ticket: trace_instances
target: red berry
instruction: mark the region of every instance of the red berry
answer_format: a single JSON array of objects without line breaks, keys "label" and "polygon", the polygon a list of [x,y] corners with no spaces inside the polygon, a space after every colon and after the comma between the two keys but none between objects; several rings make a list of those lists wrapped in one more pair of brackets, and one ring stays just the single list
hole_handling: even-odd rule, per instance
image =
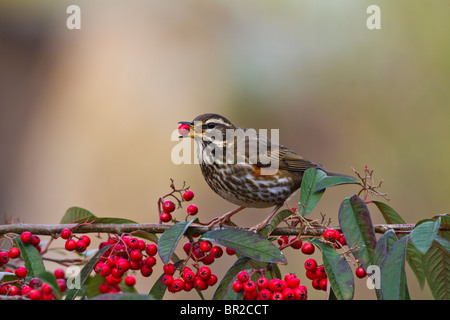
[{"label": "red berry", "polygon": [[42,296],[42,295],[41,291],[37,289],[34,289],[29,292],[29,296],[28,297],[32,300],[40,300]]},{"label": "red berry", "polygon": [[333,229],[327,229],[323,234],[324,239],[327,241],[334,242],[336,239],[336,231]]},{"label": "red berry", "polygon": [[190,126],[186,124],[181,124],[178,128],[178,130],[179,134],[185,136],[189,134],[190,130]]},{"label": "red berry", "polygon": [[288,287],[289,288],[285,288],[282,292],[284,299],[285,300],[293,300],[295,299],[295,295],[293,289]]},{"label": "red berry", "polygon": [[211,249],[210,254],[216,258],[220,258],[223,254],[223,249],[221,247],[217,246],[213,246]]},{"label": "red berry", "polygon": [[65,249],[68,251],[72,251],[76,249],[77,247],[76,241],[72,239],[70,239],[65,242]]},{"label": "red berry", "polygon": [[296,240],[299,238],[295,237],[291,240],[291,242],[290,246],[295,249],[301,249],[303,243],[302,240]]},{"label": "red berry", "polygon": [[258,279],[257,279],[256,283],[259,290],[266,289],[269,287],[269,280],[265,277],[263,276]]},{"label": "red berry", "polygon": [[171,200],[167,200],[163,203],[162,207],[164,212],[169,213],[173,212],[175,209],[175,205]]},{"label": "red berry", "polygon": [[278,244],[281,246],[286,244],[290,241],[289,240],[288,236],[284,235],[280,236],[279,237],[277,240]]},{"label": "red berry", "polygon": [[10,258],[8,252],[4,251],[0,252],[0,266],[2,266],[2,265],[7,263],[8,262]]},{"label": "red berry", "polygon": [[167,274],[163,276],[162,281],[165,284],[163,285],[169,286],[171,285],[174,279],[172,275],[169,275]]},{"label": "red berry", "polygon": [[87,247],[88,246],[89,246],[91,242],[91,241],[90,237],[86,235],[83,235],[78,239],[85,242]]},{"label": "red berry", "polygon": [[212,247],[212,243],[209,241],[202,241],[200,244],[200,249],[204,252],[208,252],[210,251]]},{"label": "red berry", "polygon": [[314,280],[316,277],[315,272],[316,270],[312,271],[307,271],[306,273],[306,277],[311,280]]},{"label": "red berry", "polygon": [[278,279],[279,278],[275,278],[271,280],[270,279],[269,285],[269,289],[273,292],[281,292],[284,288],[284,284],[283,286],[282,280]]},{"label": "red berry", "polygon": [[145,249],[146,253],[150,256],[155,256],[157,252],[157,246],[158,245],[150,243],[152,244],[148,244]]},{"label": "red berry", "polygon": [[172,215],[170,213],[164,212],[162,214],[161,212],[160,218],[162,222],[170,222],[172,219]]},{"label": "red berry", "polygon": [[[293,289],[297,287],[300,283],[300,279],[295,276],[290,276],[286,281],[287,284],[289,288]],[[285,294],[282,295],[286,296]]]},{"label": "red berry", "polygon": [[172,282],[171,287],[173,291],[174,292],[178,292],[184,289],[184,284],[183,280],[179,279],[174,279]]},{"label": "red berry", "polygon": [[340,244],[343,246],[347,245],[347,243],[345,238],[343,234],[342,233],[339,239]]},{"label": "red berry", "polygon": [[60,233],[61,238],[66,240],[70,238],[72,235],[72,233],[70,229],[66,228],[62,230],[61,235]]},{"label": "red berry", "polygon": [[218,278],[215,274],[211,274],[209,278],[206,281],[208,285],[208,286],[212,286],[216,284],[218,279]]},{"label": "red berry", "polygon": [[317,278],[315,278],[312,282],[312,287],[317,290],[321,290],[320,285],[320,283],[321,279]]},{"label": "red berry", "polygon": [[52,292],[52,290],[51,286],[47,283],[43,283],[42,287],[41,289],[44,294],[48,294]]},{"label": "red berry", "polygon": [[21,234],[20,238],[23,243],[28,243],[30,242],[32,237],[32,233],[28,231],[26,231]]},{"label": "red berry", "polygon": [[175,265],[171,263],[164,265],[163,268],[163,272],[167,275],[173,275],[175,273],[176,269]]},{"label": "red berry", "polygon": [[280,292],[274,292],[271,297],[271,300],[283,300],[283,294]]},{"label": "red berry", "polygon": [[236,254],[234,253],[236,252],[232,249],[227,247],[226,249],[226,253],[231,256],[232,255]]},{"label": "red berry", "polygon": [[38,236],[34,235],[32,235],[30,243],[34,246],[37,247],[40,243],[40,238]]},{"label": "red berry", "polygon": [[142,260],[143,256],[143,254],[137,249],[130,251],[130,260],[137,262],[141,260]]},{"label": "red berry", "polygon": [[144,261],[145,265],[147,265],[149,267],[153,267],[156,263],[156,258],[152,257],[154,256],[151,256],[147,257]]},{"label": "red berry", "polygon": [[321,290],[326,291],[327,285],[327,278],[323,278],[325,279],[321,279],[319,283],[319,286]]},{"label": "red berry", "polygon": [[55,269],[54,272],[55,277],[58,279],[64,279],[65,275],[65,274],[64,270],[60,269]]},{"label": "red berry", "polygon": [[123,273],[129,270],[130,268],[130,264],[128,260],[124,258],[118,258],[120,259],[116,262],[115,266],[119,271]]},{"label": "red berry", "polygon": [[101,276],[104,277],[109,276],[107,275],[111,274],[111,268],[106,264],[102,262],[99,262],[95,265],[94,270],[95,272]]},{"label": "red berry", "polygon": [[323,279],[327,277],[326,272],[324,266],[321,266],[317,268],[315,272],[316,278],[321,279]]},{"label": "red berry", "polygon": [[139,240],[137,238],[133,237],[129,239],[128,239],[127,243],[128,247],[132,250],[140,248],[139,247]]},{"label": "red berry", "polygon": [[250,276],[248,272],[244,270],[242,271],[240,271],[237,276],[238,281],[244,284],[245,283],[249,280]]},{"label": "red berry", "polygon": [[9,287],[8,296],[14,296],[18,294],[19,292],[19,291],[18,287],[17,287],[13,285]]},{"label": "red berry", "polygon": [[315,259],[310,258],[305,261],[305,269],[308,271],[315,272],[317,268],[317,263]]},{"label": "red berry", "polygon": [[272,295],[271,291],[265,288],[263,289],[261,289],[259,293],[259,296],[258,296],[260,300],[270,300]]},{"label": "red berry", "polygon": [[249,292],[256,290],[256,286],[255,282],[251,281],[247,281],[248,282],[244,283],[244,286],[243,287],[244,291]]},{"label": "red berry", "polygon": [[192,204],[187,207],[187,213],[192,216],[197,214],[198,213],[198,209],[196,205],[195,205]]},{"label": "red berry", "polygon": [[211,271],[209,267],[205,266],[203,266],[198,269],[197,276],[206,281],[210,276],[211,275]]},{"label": "red berry", "polygon": [[[87,243],[82,240],[78,240],[77,242],[76,240],[76,245],[75,249],[76,251],[82,253],[80,252],[84,252],[87,248]],[[70,241],[69,239],[68,241]]]},{"label": "red berry", "polygon": [[237,293],[241,292],[243,288],[243,284],[239,281],[237,279],[234,283],[233,281],[233,290]]},{"label": "red berry", "polygon": [[183,279],[185,282],[186,283],[193,283],[195,281],[196,277],[195,273],[194,272],[190,270],[186,270],[183,274]]},{"label": "red berry", "polygon": [[213,263],[215,260],[214,256],[210,254],[206,256],[205,256],[202,261],[205,265],[209,265]]},{"label": "red berry", "polygon": [[364,278],[366,276],[366,272],[365,271],[362,267],[358,267],[355,271],[356,276],[359,278]]},{"label": "red berry", "polygon": [[99,292],[105,294],[103,293],[108,293],[110,288],[110,285],[107,283],[101,283],[98,288]]},{"label": "red berry", "polygon": [[185,201],[189,201],[193,199],[194,197],[194,193],[190,190],[186,190],[183,194],[183,198]]},{"label": "red berry", "polygon": [[200,291],[205,290],[209,287],[208,286],[207,282],[203,279],[197,276],[194,282],[194,287]]},{"label": "red berry", "polygon": [[315,248],[313,244],[306,242],[308,243],[304,243],[301,249],[302,253],[305,254],[313,254],[315,250]]},{"label": "red berry", "polygon": [[295,300],[306,300],[307,298],[307,290],[305,286],[301,285],[298,287],[293,289],[294,291]]},{"label": "red berry", "polygon": [[25,278],[28,272],[29,271],[25,268],[27,267],[22,266],[20,267],[15,270],[15,275],[20,278]]},{"label": "red berry", "polygon": [[250,291],[244,291],[243,298],[245,300],[255,300],[258,296],[258,292],[257,290],[254,290]]},{"label": "red berry", "polygon": [[153,270],[152,268],[147,266],[148,265],[143,265],[140,269],[141,275],[145,277],[149,277],[152,274]]},{"label": "red berry", "polygon": [[125,283],[125,285],[130,286],[134,286],[136,284],[136,280],[134,276],[130,275],[129,275],[127,276],[126,276],[124,281]]},{"label": "red berry", "polygon": [[[32,288],[27,285],[22,285],[20,292],[21,295],[23,296],[28,294],[32,289]],[[0,293],[1,295],[1,291]]]}]

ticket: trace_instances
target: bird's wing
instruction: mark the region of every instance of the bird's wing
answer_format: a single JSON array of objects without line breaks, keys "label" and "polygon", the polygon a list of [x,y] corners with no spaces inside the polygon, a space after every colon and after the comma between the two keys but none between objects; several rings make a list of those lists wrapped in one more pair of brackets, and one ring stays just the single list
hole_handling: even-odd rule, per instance
[{"label": "bird's wing", "polygon": [[[247,161],[260,167],[264,168],[277,166],[280,170],[286,170],[296,172],[303,172],[312,167],[318,168],[322,168],[322,165],[309,161],[282,145],[275,144],[267,137],[260,135],[246,137],[246,140],[237,141],[236,148],[243,148],[245,143],[246,150],[245,153]],[[257,146],[257,155],[252,155],[251,148],[248,147],[253,143]]]}]

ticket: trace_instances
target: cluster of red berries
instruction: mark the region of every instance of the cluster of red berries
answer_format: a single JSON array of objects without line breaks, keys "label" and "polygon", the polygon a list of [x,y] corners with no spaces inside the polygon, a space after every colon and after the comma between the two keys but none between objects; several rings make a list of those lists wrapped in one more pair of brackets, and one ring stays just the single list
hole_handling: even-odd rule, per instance
[{"label": "cluster of red berries", "polygon": [[317,290],[321,290],[326,291],[328,280],[326,272],[324,266],[318,266],[318,264],[316,260],[311,258],[306,260],[304,266],[306,270],[306,277],[311,280],[312,280],[312,287]]},{"label": "cluster of red berries", "polygon": [[206,266],[199,267],[195,273],[190,267],[184,266],[180,272],[180,278],[174,278],[175,271],[177,270],[174,264],[170,263],[163,266],[164,274],[162,278],[163,283],[167,288],[169,292],[175,293],[183,290],[188,292],[195,288],[198,290],[203,291],[216,284],[218,279],[216,275],[212,273],[210,268]]},{"label": "cluster of red berries", "polygon": [[40,242],[40,238],[36,235],[33,235],[31,232],[27,231],[26,231],[21,234],[20,238],[23,243],[28,243],[32,245],[40,252],[41,252]]},{"label": "cluster of red berries", "polygon": [[[206,265],[210,265],[218,258],[222,257],[223,253],[223,249],[219,246],[213,246],[210,241],[206,240],[207,241],[193,242],[187,242],[183,245],[183,249],[186,254],[196,262],[201,262]],[[235,254],[234,250],[227,248],[226,249],[227,255],[231,255]]]},{"label": "cluster of red berries", "polygon": [[0,267],[1,267],[7,263],[8,263],[10,259],[15,259],[20,256],[20,249],[16,247],[12,247],[9,251],[1,251],[0,254]]},{"label": "cluster of red berries", "polygon": [[233,290],[237,293],[243,292],[243,300],[307,300],[307,290],[306,286],[300,284],[300,279],[294,274],[286,274],[283,279],[274,278],[270,280],[266,277],[262,276],[255,281],[250,280],[250,275],[246,270],[238,272],[237,278],[233,283]]},{"label": "cluster of red berries", "polygon": [[[172,213],[176,208],[176,206],[174,202],[170,200],[167,200],[162,203],[162,208],[163,212],[161,212],[160,217],[161,222],[170,222],[172,219]],[[195,216],[198,212],[198,208],[195,204],[190,204],[187,208],[187,214],[191,216]],[[186,190],[182,195],[184,201],[191,201],[194,197],[194,193],[190,190]]]},{"label": "cluster of red berries", "polygon": [[62,239],[66,240],[65,244],[65,248],[67,251],[71,251],[84,252],[90,244],[91,242],[90,238],[86,235],[83,235],[79,237],[75,236],[70,229],[66,228],[64,229],[63,229],[60,235]]},{"label": "cluster of red berries", "polygon": [[332,229],[326,229],[323,234],[323,236],[324,240],[332,244],[335,248],[339,248],[343,246],[347,245],[347,243],[343,234],[342,235],[339,231]]},{"label": "cluster of red berries", "polygon": [[[31,278],[28,282],[25,282],[25,278],[28,272],[28,270],[23,266],[16,269],[14,273],[20,280],[13,281],[7,284],[0,284],[0,295],[16,296],[20,296],[27,299],[36,300],[51,300],[56,299],[56,295],[55,295],[51,286],[47,283],[43,282],[38,278]],[[54,272],[60,291],[63,292],[66,290],[66,285],[65,274],[62,269],[56,269]],[[13,272],[9,269],[6,269],[5,272]]]},{"label": "cluster of red berries", "polygon": [[153,272],[153,268],[156,263],[157,245],[152,243],[147,244],[141,239],[130,236],[123,236],[119,237],[111,237],[106,241],[100,243],[99,249],[107,245],[113,245],[102,256],[94,267],[94,272],[106,279],[99,287],[99,292],[104,293],[117,292],[121,291],[119,284],[123,280],[126,286],[135,286],[136,280],[134,276],[125,274],[130,270],[139,270],[143,277],[149,277]]}]

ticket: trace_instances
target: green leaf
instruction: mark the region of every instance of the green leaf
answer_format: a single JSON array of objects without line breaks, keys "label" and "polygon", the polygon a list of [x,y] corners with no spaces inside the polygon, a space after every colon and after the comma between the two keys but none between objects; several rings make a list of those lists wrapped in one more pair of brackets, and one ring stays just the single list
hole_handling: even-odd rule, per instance
[{"label": "green leaf", "polygon": [[413,245],[411,241],[409,241],[407,247],[407,254],[406,259],[409,265],[416,277],[419,283],[421,289],[423,289],[425,282],[425,270],[423,264],[423,254]]},{"label": "green leaf", "polygon": [[153,233],[152,233],[145,231],[141,230],[137,230],[137,231],[133,233],[133,237],[134,236],[144,239],[149,240],[157,244],[159,240],[157,236]]},{"label": "green leaf", "polygon": [[19,279],[14,273],[8,272],[0,272],[0,281],[5,282],[11,281]]},{"label": "green leaf", "polygon": [[314,189],[315,185],[326,176],[325,172],[314,168],[310,168],[305,171],[303,176],[300,191],[300,200],[299,211],[303,217],[310,213],[316,206],[324,193],[325,189],[315,192]]},{"label": "green leaf", "polygon": [[175,224],[168,229],[160,236],[158,246],[158,252],[161,259],[164,264],[167,264],[170,260],[175,249],[178,243],[188,228],[190,224],[197,220],[197,218],[189,221],[180,222]]},{"label": "green leaf", "polygon": [[99,290],[99,286],[103,283],[105,282],[105,278],[95,273],[94,275],[89,277],[86,281],[85,284],[87,285],[86,292],[86,296],[88,299],[92,298],[101,294]]},{"label": "green leaf", "polygon": [[375,204],[381,213],[386,223],[391,224],[404,224],[405,222],[401,216],[392,208],[386,204],[382,202],[373,200],[372,203]]},{"label": "green leaf", "polygon": [[23,243],[18,236],[15,240],[16,244],[20,251],[26,267],[28,271],[27,276],[34,277],[41,273],[45,271],[45,267],[43,262],[42,257],[36,248],[32,245]]},{"label": "green leaf", "polygon": [[286,259],[281,251],[270,241],[258,234],[249,231],[237,229],[217,229],[205,233],[201,238],[207,240],[218,243],[234,250],[246,256],[255,260],[276,263],[287,263]]},{"label": "green leaf", "polygon": [[434,298],[438,300],[450,300],[450,253],[445,247],[441,245],[442,239],[447,240],[441,237],[438,241],[433,241],[432,245],[424,256],[424,265],[426,272],[426,276],[427,282]]},{"label": "green leaf", "polygon": [[316,239],[315,239],[310,242],[312,243],[320,248],[322,252],[322,256],[323,262],[328,279],[332,289],[337,299],[342,300],[349,300],[353,299],[354,291],[354,280],[352,271],[346,260],[341,258],[338,252],[328,244],[322,242]]},{"label": "green leaf", "polygon": [[327,176],[319,181],[314,187],[313,192],[317,192],[333,186],[345,184],[355,184],[360,185],[360,183],[355,179],[351,177],[335,176]]},{"label": "green leaf", "polygon": [[[234,291],[232,287],[233,283],[233,280],[237,275],[240,271],[245,270],[250,271],[252,268],[251,264],[252,260],[246,256],[242,256],[236,260],[234,264],[230,267],[222,279],[213,295],[212,300],[238,300],[239,294]],[[242,296],[242,294],[239,295]]]},{"label": "green leaf", "polygon": [[405,300],[409,298],[408,290],[406,284],[405,263],[406,249],[409,236],[405,236],[396,242],[387,254],[382,264],[381,271],[381,290],[383,298],[387,300]]},{"label": "green leaf", "polygon": [[[375,247],[374,251],[373,260],[373,264],[377,266],[381,269],[382,264],[389,251],[398,240],[398,239],[394,231],[390,229],[381,236],[378,240]],[[379,300],[383,299],[381,289],[375,289],[377,297]]]},{"label": "green leaf", "polygon": [[439,230],[441,219],[439,218],[434,221],[426,221],[422,223],[421,222],[417,223],[415,227],[410,234],[410,238],[415,247],[420,253],[425,254],[430,247],[436,235]]},{"label": "green leaf", "polygon": [[368,266],[373,264],[373,254],[376,243],[376,238],[369,210],[363,200],[356,195],[353,195],[352,197],[344,199],[340,206],[338,218],[339,218],[339,223],[349,247],[357,246],[358,249],[353,252],[353,254],[360,262],[363,268],[367,269]]},{"label": "green leaf", "polygon": [[79,282],[73,284],[77,284],[68,290],[65,300],[74,300],[81,289],[85,282],[89,277],[89,276],[96,264],[100,259],[102,256],[112,245],[107,245],[103,247],[89,260],[75,277],[79,277]]},{"label": "green leaf", "polygon": [[97,217],[89,211],[85,209],[78,207],[70,207],[66,212],[60,222],[60,224],[66,224],[78,222],[86,220],[93,220]]},{"label": "green leaf", "polygon": [[47,271],[45,271],[40,273],[36,276],[44,282],[50,285],[58,300],[61,299],[62,294],[61,293],[60,288],[58,284],[55,276],[54,273]]},{"label": "green leaf", "polygon": [[294,214],[291,210],[286,210],[281,211],[276,214],[268,225],[264,228],[258,232],[261,236],[266,237],[280,224],[283,220]]}]

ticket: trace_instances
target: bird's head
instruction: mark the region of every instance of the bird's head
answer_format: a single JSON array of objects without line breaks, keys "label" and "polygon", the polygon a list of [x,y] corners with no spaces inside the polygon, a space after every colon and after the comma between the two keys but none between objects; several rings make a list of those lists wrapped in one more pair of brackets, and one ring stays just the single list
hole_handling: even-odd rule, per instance
[{"label": "bird's head", "polygon": [[217,114],[211,113],[205,113],[207,114],[202,114],[196,117],[192,122],[184,121],[179,122],[179,124],[188,126],[190,130],[188,134],[179,136],[182,138],[188,137],[193,138],[199,138],[204,141],[208,141],[213,138],[216,139],[220,134],[223,139],[226,135],[226,129],[236,129],[237,127],[232,124],[229,120],[222,116]]}]

